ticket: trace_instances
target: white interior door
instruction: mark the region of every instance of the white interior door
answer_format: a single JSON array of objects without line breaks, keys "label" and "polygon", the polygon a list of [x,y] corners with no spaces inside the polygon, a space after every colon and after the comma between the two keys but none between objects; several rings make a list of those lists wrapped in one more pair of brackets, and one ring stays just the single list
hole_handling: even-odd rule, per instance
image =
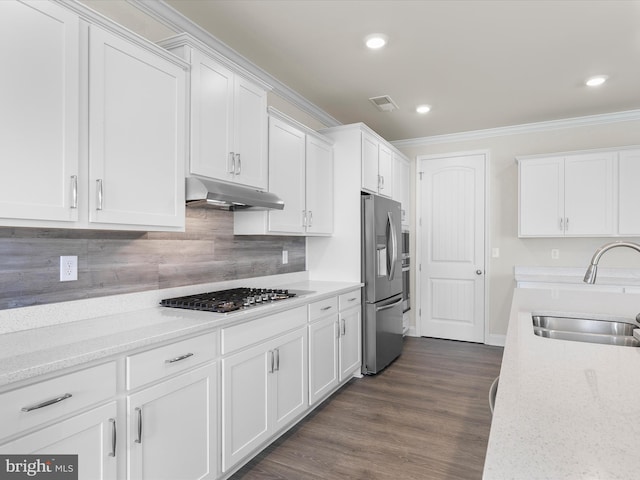
[{"label": "white interior door", "polygon": [[427,336],[484,343],[485,306],[485,154],[475,154],[439,158],[419,159],[420,184],[419,225],[420,272],[419,311],[420,335]]}]

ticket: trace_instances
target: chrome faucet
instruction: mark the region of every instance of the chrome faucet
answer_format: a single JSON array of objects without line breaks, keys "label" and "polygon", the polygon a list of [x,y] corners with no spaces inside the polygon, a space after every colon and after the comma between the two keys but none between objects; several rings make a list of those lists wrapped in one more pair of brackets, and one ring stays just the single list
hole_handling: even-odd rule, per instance
[{"label": "chrome faucet", "polygon": [[586,271],[583,281],[588,284],[595,284],[597,273],[598,263],[602,255],[610,249],[618,247],[627,247],[635,250],[640,253],[640,245],[635,243],[619,241],[609,243],[602,246],[596,250]]}]

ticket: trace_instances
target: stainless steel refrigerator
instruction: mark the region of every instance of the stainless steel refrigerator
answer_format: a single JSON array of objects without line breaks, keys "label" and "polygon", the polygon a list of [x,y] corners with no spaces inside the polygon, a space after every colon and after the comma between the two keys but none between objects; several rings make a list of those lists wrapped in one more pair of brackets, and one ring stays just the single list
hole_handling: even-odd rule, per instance
[{"label": "stainless steel refrigerator", "polygon": [[401,249],[401,203],[376,195],[363,194],[361,197],[362,211],[362,277],[364,297],[363,306],[363,360],[362,373],[367,374],[377,374],[401,354],[403,342],[402,274]]}]

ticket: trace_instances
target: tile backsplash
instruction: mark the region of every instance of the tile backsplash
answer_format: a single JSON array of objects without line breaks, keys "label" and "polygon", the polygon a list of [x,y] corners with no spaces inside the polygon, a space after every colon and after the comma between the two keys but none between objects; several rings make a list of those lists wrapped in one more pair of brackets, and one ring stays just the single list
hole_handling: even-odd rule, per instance
[{"label": "tile backsplash", "polygon": [[[305,271],[305,237],[271,236],[233,236],[233,213],[218,210],[187,208],[186,231],[181,233],[105,231],[0,227],[0,309],[42,304],[236,279]],[[60,255],[78,255],[78,281],[59,282],[59,259]],[[282,265],[282,250],[288,250],[289,264]]]}]

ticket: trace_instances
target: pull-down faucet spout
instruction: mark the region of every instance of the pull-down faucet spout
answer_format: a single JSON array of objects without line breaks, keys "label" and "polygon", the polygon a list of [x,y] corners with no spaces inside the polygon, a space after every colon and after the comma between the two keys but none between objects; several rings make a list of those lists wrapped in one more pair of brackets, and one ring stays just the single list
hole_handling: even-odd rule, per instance
[{"label": "pull-down faucet spout", "polygon": [[602,246],[596,250],[586,271],[583,281],[588,284],[595,284],[597,273],[598,263],[602,255],[609,250],[618,247],[628,247],[640,253],[640,245],[636,244],[637,243],[618,241],[620,242],[612,242]]}]

